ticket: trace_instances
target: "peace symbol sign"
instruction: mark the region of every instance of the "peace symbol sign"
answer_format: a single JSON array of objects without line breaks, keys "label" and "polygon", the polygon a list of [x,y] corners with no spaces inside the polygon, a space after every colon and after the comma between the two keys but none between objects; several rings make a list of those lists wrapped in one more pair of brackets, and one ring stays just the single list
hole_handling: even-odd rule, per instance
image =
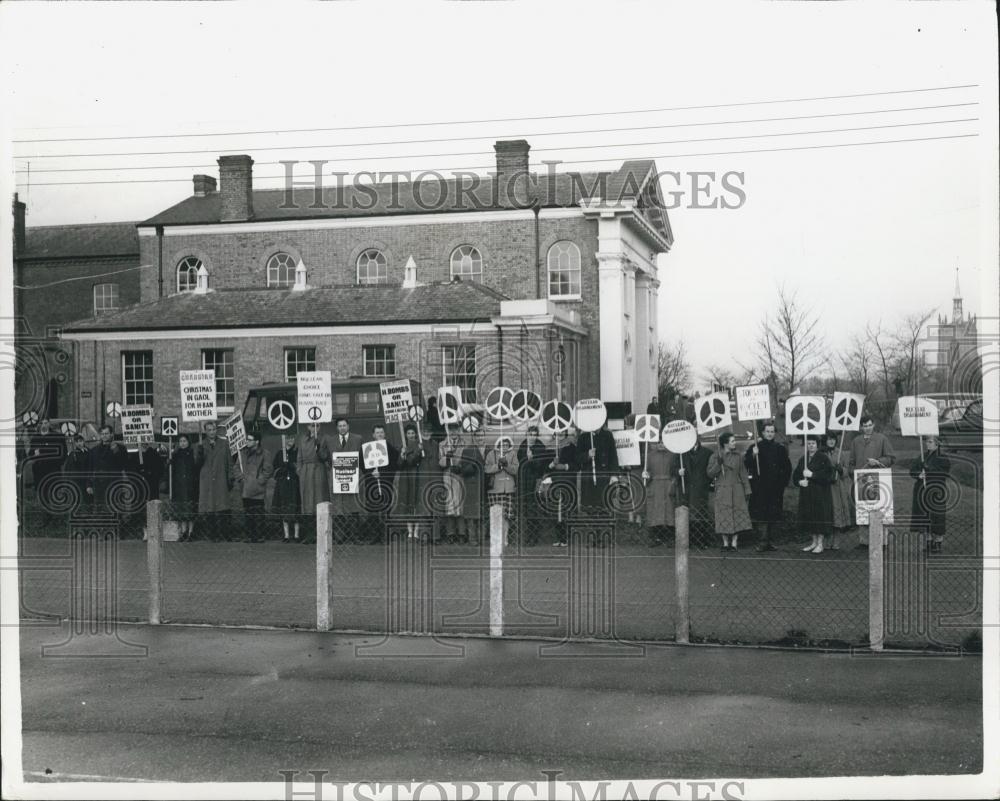
[{"label": "peace symbol sign", "polygon": [[317,406],[313,406],[308,409],[307,415],[310,420],[315,421],[319,420],[322,416],[322,409]]},{"label": "peace symbol sign", "polygon": [[463,431],[470,432],[478,431],[481,427],[481,421],[476,415],[469,415],[462,419],[461,426]]},{"label": "peace symbol sign", "polygon": [[414,404],[408,405],[407,414],[410,421],[419,422],[424,419],[424,410],[421,406]]},{"label": "peace symbol sign", "polygon": [[698,399],[696,409],[696,416],[699,433],[706,433],[722,427],[730,425],[732,421],[728,393],[718,392]]},{"label": "peace symbol sign", "polygon": [[511,404],[514,394],[512,390],[506,387],[499,386],[491,390],[486,399],[486,409],[491,418],[495,420],[502,421],[509,419],[511,415]]},{"label": "peace symbol sign", "polygon": [[270,404],[267,414],[268,419],[272,426],[277,429],[282,430],[288,429],[295,421],[295,408],[290,402],[283,400],[277,400]]},{"label": "peace symbol sign", "polygon": [[572,408],[567,404],[561,401],[555,400],[551,400],[543,405],[540,412],[540,417],[541,425],[548,430],[554,433],[562,433],[568,430],[572,422]]},{"label": "peace symbol sign", "polygon": [[642,414],[636,416],[635,425],[634,427],[637,433],[637,440],[640,442],[657,442],[660,438],[660,416],[655,414]]},{"label": "peace symbol sign", "polygon": [[542,404],[540,396],[536,393],[528,390],[520,390],[512,397],[510,408],[511,416],[518,421],[526,423],[529,422],[537,417],[541,408]]},{"label": "peace symbol sign", "polygon": [[462,407],[461,388],[457,386],[448,386],[444,387],[440,387],[438,393],[438,412],[441,422],[445,424],[454,424],[459,422],[462,416]]},{"label": "peace symbol sign", "polygon": [[178,430],[177,417],[161,417],[161,435],[170,437],[177,435]]},{"label": "peace symbol sign", "polygon": [[864,396],[858,394],[835,392],[828,426],[832,430],[859,430],[861,412]]},{"label": "peace symbol sign", "polygon": [[26,426],[30,427],[34,427],[38,423],[39,417],[36,411],[29,411],[24,413],[22,417],[22,421]]},{"label": "peace symbol sign", "polygon": [[786,432],[806,435],[813,434],[822,434],[825,430],[825,404],[822,398],[810,396],[798,396],[786,401]]},{"label": "peace symbol sign", "polygon": [[118,401],[113,401],[108,403],[106,407],[106,412],[109,416],[114,417],[120,417],[121,413],[121,405]]},{"label": "peace symbol sign", "polygon": [[71,436],[77,434],[77,428],[76,424],[70,421],[67,421],[61,424],[60,429],[61,433],[66,436]]}]

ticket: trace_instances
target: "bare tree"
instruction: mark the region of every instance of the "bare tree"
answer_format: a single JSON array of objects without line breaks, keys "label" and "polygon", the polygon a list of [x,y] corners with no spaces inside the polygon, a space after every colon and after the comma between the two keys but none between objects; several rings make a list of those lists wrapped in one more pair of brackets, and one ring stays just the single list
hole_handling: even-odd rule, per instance
[{"label": "bare tree", "polygon": [[924,330],[935,309],[904,315],[892,338],[897,356],[896,375],[906,394],[914,394],[922,376],[921,367],[925,366],[919,344],[925,339]]},{"label": "bare tree", "polygon": [[704,368],[703,373],[704,380],[714,386],[719,385],[729,387],[739,383],[737,375],[730,369],[717,364],[710,364]]},{"label": "bare tree", "polygon": [[880,375],[882,384],[883,398],[888,401],[892,398],[892,377],[893,367],[896,357],[894,344],[890,336],[883,330],[881,320],[873,326],[870,322],[866,327],[864,337],[871,346],[874,356],[875,368]]},{"label": "bare tree", "polygon": [[852,338],[848,348],[841,356],[841,361],[846,371],[852,390],[867,396],[870,392],[873,373],[875,366],[875,350],[867,334],[862,336],[855,334]]},{"label": "bare tree", "polygon": [[685,393],[690,389],[691,377],[691,366],[689,362],[684,341],[680,339],[676,343],[658,342],[658,394],[662,401],[671,396]]},{"label": "bare tree", "polygon": [[755,342],[758,373],[763,375],[779,395],[790,391],[816,371],[823,362],[823,341],[818,329],[819,317],[809,308],[802,305],[795,294],[782,286],[778,289],[778,308],[761,320]]}]

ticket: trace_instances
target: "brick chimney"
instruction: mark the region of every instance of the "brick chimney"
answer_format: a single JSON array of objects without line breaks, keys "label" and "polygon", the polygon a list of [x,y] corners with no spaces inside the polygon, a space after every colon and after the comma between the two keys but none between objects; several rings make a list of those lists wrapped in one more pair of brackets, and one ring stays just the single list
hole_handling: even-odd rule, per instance
[{"label": "brick chimney", "polygon": [[211,176],[201,174],[193,175],[193,187],[195,196],[202,197],[217,191],[217,183],[215,178]]},{"label": "brick chimney", "polygon": [[531,198],[531,177],[529,173],[529,154],[530,146],[526,140],[498,140],[494,146],[496,154],[496,201],[502,208],[528,208]]},{"label": "brick chimney", "polygon": [[20,201],[17,193],[14,193],[12,208],[14,221],[13,226],[13,246],[15,256],[21,255],[25,252],[26,236],[26,205]]},{"label": "brick chimney", "polygon": [[252,184],[252,172],[253,160],[247,155],[231,155],[218,158],[221,188],[221,203],[220,216],[222,222],[237,221],[247,221],[253,219]]}]

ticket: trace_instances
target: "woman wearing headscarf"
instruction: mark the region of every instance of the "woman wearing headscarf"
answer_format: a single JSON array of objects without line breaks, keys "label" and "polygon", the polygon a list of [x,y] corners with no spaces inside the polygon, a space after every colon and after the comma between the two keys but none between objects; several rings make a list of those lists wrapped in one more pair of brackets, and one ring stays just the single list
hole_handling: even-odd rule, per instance
[{"label": "woman wearing headscarf", "polygon": [[833,474],[833,480],[830,487],[832,506],[832,530],[826,538],[825,547],[831,550],[838,550],[837,534],[846,531],[854,526],[855,514],[852,493],[852,481],[850,467],[851,454],[837,447],[839,438],[836,432],[827,432],[825,446],[822,450],[830,460]]},{"label": "woman wearing headscarf", "polygon": [[411,424],[405,427],[404,432],[405,438],[398,457],[397,471],[395,477],[395,489],[396,505],[394,514],[406,521],[408,538],[415,539],[419,537],[419,525],[416,519],[421,506],[420,483],[420,469],[424,456],[416,427]]},{"label": "woman wearing headscarf", "polygon": [[830,487],[834,480],[833,466],[828,456],[818,449],[818,440],[811,436],[807,441],[805,454],[799,460],[792,477],[795,485],[799,487],[798,524],[801,532],[811,535],[811,543],[801,549],[804,551],[817,554],[824,552],[823,538],[832,534],[833,505]]},{"label": "woman wearing headscarf", "polygon": [[719,437],[720,450],[711,454],[707,468],[707,476],[715,480],[715,525],[716,533],[722,536],[722,552],[738,550],[738,537],[741,532],[751,529],[752,524],[749,512],[747,499],[751,492],[750,481],[742,456],[736,451],[736,441],[732,432],[724,432]]},{"label": "woman wearing headscarf", "polygon": [[199,486],[199,474],[189,436],[182,433],[178,438],[178,446],[169,456],[171,498],[170,505],[173,518],[179,522],[179,541],[188,542],[192,540],[194,520],[197,513]]},{"label": "woman wearing headscarf", "polygon": [[[306,426],[305,430],[300,436],[296,444],[296,466],[299,483],[302,518],[311,523],[314,532],[317,504],[330,501],[330,453],[324,439],[320,435],[320,425],[313,423]],[[299,542],[307,542],[308,534]]]},{"label": "woman wearing headscarf", "polygon": [[913,491],[911,512],[914,523],[914,530],[922,532],[926,538],[926,549],[929,554],[939,554],[943,552],[943,541],[946,530],[946,511],[948,500],[948,492],[947,483],[951,466],[950,460],[941,452],[939,437],[929,436],[924,439],[924,452],[922,458],[917,458],[911,465],[910,474],[915,480]]},{"label": "woman wearing headscarf", "polygon": [[293,440],[282,435],[282,449],[275,456],[273,462],[274,493],[272,499],[272,513],[280,518],[283,530],[283,543],[291,543],[290,535],[294,537],[294,541],[299,541],[301,520],[301,492],[297,466],[298,452]]}]

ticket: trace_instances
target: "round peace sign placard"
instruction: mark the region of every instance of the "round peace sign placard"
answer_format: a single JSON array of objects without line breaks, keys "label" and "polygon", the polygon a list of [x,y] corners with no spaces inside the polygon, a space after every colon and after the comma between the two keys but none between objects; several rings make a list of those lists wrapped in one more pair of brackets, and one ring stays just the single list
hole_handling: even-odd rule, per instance
[{"label": "round peace sign placard", "polygon": [[690,450],[695,444],[697,440],[697,432],[694,426],[684,420],[674,420],[662,428],[662,443],[671,453],[682,454]]},{"label": "round peace sign placard", "polygon": [[491,390],[486,399],[486,410],[492,419],[499,421],[505,421],[511,417],[511,405],[514,394],[513,390],[503,386],[499,386]]},{"label": "round peace sign placard", "polygon": [[438,395],[438,411],[440,421],[445,424],[454,424],[459,423],[462,416],[462,406],[461,389],[457,386],[445,386],[439,388]]},{"label": "round peace sign placard", "polygon": [[695,399],[695,411],[698,433],[704,434],[732,424],[732,419],[729,396],[727,392],[717,392]]},{"label": "round peace sign placard", "polygon": [[409,420],[418,423],[424,419],[424,411],[423,407],[415,404],[408,405],[407,414]]},{"label": "round peace sign placard", "polygon": [[661,428],[660,421],[660,416],[656,414],[641,414],[636,416],[634,428],[637,434],[637,440],[640,442],[655,442],[659,441]]},{"label": "round peace sign placard", "polygon": [[536,393],[532,391],[523,389],[513,394],[511,402],[511,417],[523,423],[527,423],[535,419],[539,414],[542,404],[540,396]]},{"label": "round peace sign placard", "polygon": [[558,400],[551,400],[543,405],[540,412],[540,423],[547,430],[553,433],[563,433],[567,431],[572,423],[573,411],[569,404]]},{"label": "round peace sign placard", "polygon": [[268,419],[272,426],[279,430],[286,430],[294,424],[295,420],[295,408],[293,404],[287,401],[281,400],[277,400],[270,405],[267,412]]},{"label": "round peace sign placard", "polygon": [[607,420],[607,410],[603,401],[597,398],[579,400],[574,408],[573,415],[575,424],[582,432],[594,432],[600,430]]},{"label": "round peace sign placard", "polygon": [[790,434],[811,435],[820,435],[825,433],[825,401],[821,396],[792,396],[786,400],[786,433]]},{"label": "round peace sign placard", "polygon": [[34,427],[39,422],[39,415],[34,411],[27,411],[22,416],[22,422],[29,427]]},{"label": "round peace sign placard", "polygon": [[107,404],[106,409],[106,414],[112,417],[121,417],[121,404],[116,401],[112,401]]},{"label": "round peace sign placard", "polygon": [[74,436],[77,432],[77,428],[76,424],[70,421],[66,421],[61,424],[60,429],[61,433],[65,436]]},{"label": "round peace sign placard", "polygon": [[462,430],[466,432],[473,432],[478,431],[481,427],[481,421],[476,415],[470,415],[462,419],[461,426]]},{"label": "round peace sign placard", "polygon": [[834,392],[828,428],[832,430],[847,431],[860,431],[860,420],[865,396],[860,394],[841,392]]}]

